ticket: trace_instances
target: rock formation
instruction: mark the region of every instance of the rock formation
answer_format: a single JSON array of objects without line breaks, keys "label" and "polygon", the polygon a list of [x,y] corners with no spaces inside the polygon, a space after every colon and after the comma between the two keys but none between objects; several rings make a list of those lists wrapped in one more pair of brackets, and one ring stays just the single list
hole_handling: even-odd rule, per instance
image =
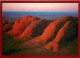
[{"label": "rock formation", "polygon": [[[32,21],[40,19],[38,17],[26,16],[25,17],[21,19],[16,21],[16,22],[13,26],[14,28],[8,32],[7,33],[13,36],[16,36],[21,34],[25,29]],[[15,25],[16,25],[16,26],[15,27]]]},{"label": "rock formation", "polygon": [[58,52],[60,50],[58,49],[62,49],[61,48],[65,43],[68,39],[69,42],[69,40],[73,40],[74,36],[78,33],[77,28],[78,30],[78,24],[77,23],[68,21],[69,22],[66,22],[62,28],[61,28],[57,34],[57,35],[53,41],[51,41],[48,45],[47,44],[45,48],[51,50],[52,48],[52,52]]},{"label": "rock formation", "polygon": [[[67,16],[54,20],[47,20],[41,19],[37,17],[27,16],[25,16],[25,17],[19,20],[16,20],[16,21],[12,27],[13,28],[9,31],[7,33],[13,36],[13,39],[20,40],[23,42],[19,43],[19,45],[15,45],[14,49],[19,49],[32,48],[39,47],[45,44],[48,44],[44,47],[47,49],[52,50],[52,52],[58,52],[62,47],[65,43],[66,42],[70,40],[73,40],[74,36],[76,36],[78,33],[78,19],[77,17]],[[7,28],[11,27],[7,25],[5,25],[5,27],[7,26]],[[5,28],[2,29],[5,30]]]},{"label": "rock formation", "polygon": [[[21,47],[22,45],[22,48],[26,48],[31,47],[32,48],[33,47],[37,47],[42,45],[55,39],[56,36],[59,31],[64,25],[66,22],[71,20],[73,18],[70,16],[65,16],[67,17],[63,17],[59,19],[57,19],[49,24],[45,29],[43,33],[41,33],[43,34],[39,36],[31,39],[32,40],[26,41],[24,42],[19,45]],[[18,48],[19,48],[19,47],[18,46]],[[21,48],[20,47],[20,49],[21,49]]]},{"label": "rock formation", "polygon": [[35,20],[28,25],[24,31],[19,37],[19,39],[23,38],[21,39],[28,37],[33,37],[41,35],[46,27],[52,20],[46,20],[40,19],[42,20]]},{"label": "rock formation", "polygon": [[[5,24],[2,28],[2,31],[5,32],[6,32],[12,29],[13,22],[7,22],[9,23],[5,22]],[[6,25],[6,23],[7,23],[7,24]]]}]

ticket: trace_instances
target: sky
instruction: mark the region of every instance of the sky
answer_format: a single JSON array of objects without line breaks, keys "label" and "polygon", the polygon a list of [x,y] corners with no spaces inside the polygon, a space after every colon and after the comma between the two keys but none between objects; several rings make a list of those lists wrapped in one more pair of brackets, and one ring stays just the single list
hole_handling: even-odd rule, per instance
[{"label": "sky", "polygon": [[78,12],[78,3],[2,3],[2,10],[3,12],[7,12],[9,11],[12,12],[10,11],[17,12],[15,11],[22,12]]}]

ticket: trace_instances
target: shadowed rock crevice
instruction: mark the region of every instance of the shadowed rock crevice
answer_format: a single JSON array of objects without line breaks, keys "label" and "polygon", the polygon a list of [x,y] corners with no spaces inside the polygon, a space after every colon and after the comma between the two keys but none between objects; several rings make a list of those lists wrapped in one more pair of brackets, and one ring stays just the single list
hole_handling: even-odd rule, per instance
[{"label": "shadowed rock crevice", "polygon": [[32,23],[28,25],[24,31],[20,36],[21,37],[33,37],[41,35],[44,30],[46,27],[51,21],[47,20],[41,20],[43,19],[39,20],[36,20],[32,22],[30,22]]}]

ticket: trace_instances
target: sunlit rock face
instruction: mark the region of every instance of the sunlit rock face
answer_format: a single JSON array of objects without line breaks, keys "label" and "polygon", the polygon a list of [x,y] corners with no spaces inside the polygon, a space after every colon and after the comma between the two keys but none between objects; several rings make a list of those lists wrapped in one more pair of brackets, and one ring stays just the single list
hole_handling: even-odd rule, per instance
[{"label": "sunlit rock face", "polygon": [[7,33],[13,36],[16,36],[21,34],[25,29],[32,21],[40,19],[38,17],[26,16],[25,17],[19,20],[17,20],[13,26],[13,29],[8,32]]}]

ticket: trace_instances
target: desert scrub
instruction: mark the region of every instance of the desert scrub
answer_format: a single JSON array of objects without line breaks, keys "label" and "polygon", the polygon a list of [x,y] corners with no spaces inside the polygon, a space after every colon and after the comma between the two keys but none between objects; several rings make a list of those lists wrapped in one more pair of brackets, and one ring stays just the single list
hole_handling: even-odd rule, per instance
[{"label": "desert scrub", "polygon": [[10,36],[3,33],[2,36],[2,55],[9,55],[14,52],[16,51],[20,51],[16,49],[14,49],[15,44],[16,45],[18,45],[22,42],[24,41],[17,41],[13,39],[14,38]]}]

